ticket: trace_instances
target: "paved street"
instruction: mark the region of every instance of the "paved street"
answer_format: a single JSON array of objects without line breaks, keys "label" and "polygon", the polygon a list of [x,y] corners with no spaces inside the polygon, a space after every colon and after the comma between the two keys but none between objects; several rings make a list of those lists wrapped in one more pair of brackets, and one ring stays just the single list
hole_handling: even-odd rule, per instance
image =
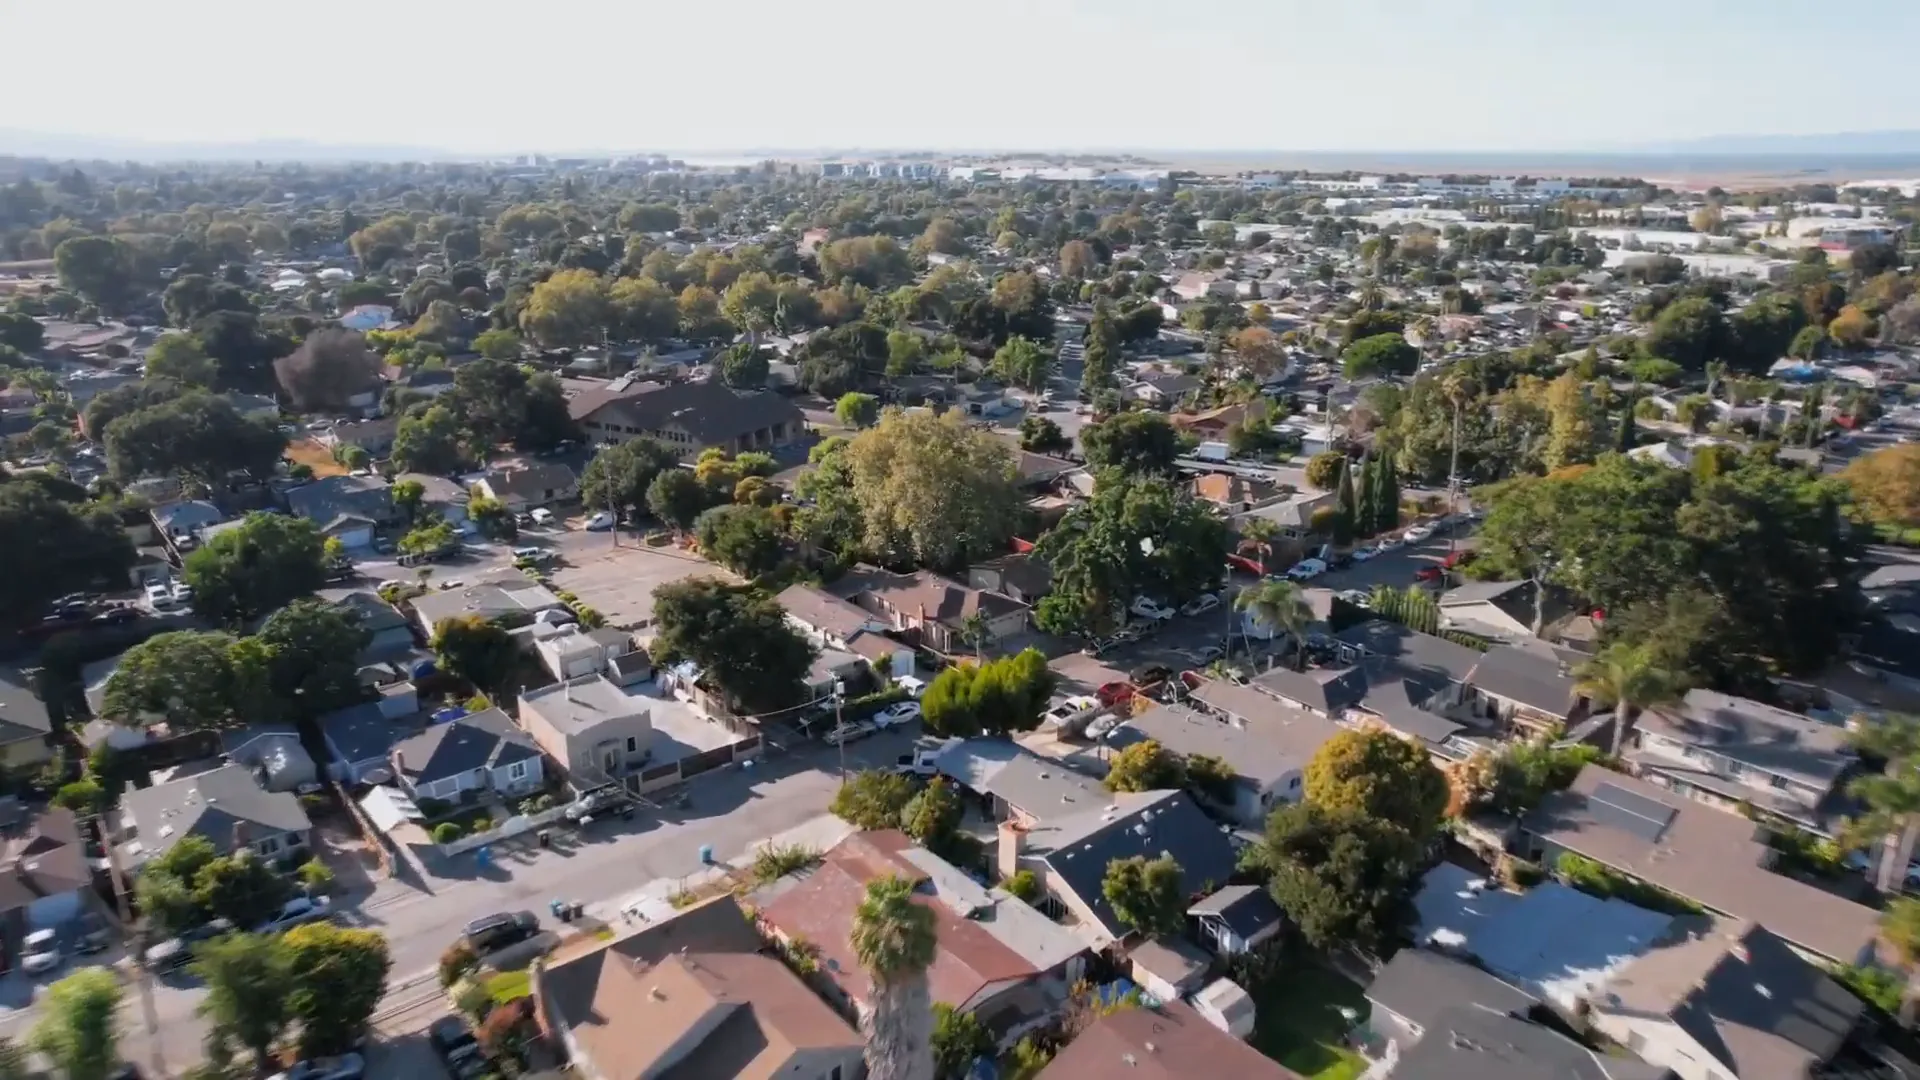
[{"label": "paved street", "polygon": [[[394,961],[387,999],[374,1026],[382,1032],[423,1025],[439,1013],[436,961],[462,924],[478,916],[502,910],[531,910],[548,922],[547,902],[558,897],[584,903],[589,914],[617,924],[619,904],[656,882],[685,880],[702,872],[699,847],[709,844],[721,860],[736,858],[764,841],[824,814],[837,787],[838,751],[807,741],[756,766],[710,775],[691,785],[691,807],[637,813],[632,821],[597,821],[585,834],[557,833],[551,850],[529,843],[495,847],[493,865],[483,868],[471,854],[450,860],[425,882],[396,878],[378,883],[369,895],[345,898],[340,922],[377,929],[386,934]],[[151,1023],[130,968],[120,966],[130,983],[123,1013],[123,1057],[164,1075],[175,1075],[199,1059],[206,1028],[194,1014],[203,992],[189,973],[171,976],[153,983]],[[914,739],[911,731],[893,731],[846,747],[847,769],[892,762]],[[0,1015],[0,1036],[23,1040],[37,1010],[19,1007]],[[394,1067],[373,1069],[375,1076],[411,1076],[409,1055],[380,1053],[375,1061],[391,1060]]]}]

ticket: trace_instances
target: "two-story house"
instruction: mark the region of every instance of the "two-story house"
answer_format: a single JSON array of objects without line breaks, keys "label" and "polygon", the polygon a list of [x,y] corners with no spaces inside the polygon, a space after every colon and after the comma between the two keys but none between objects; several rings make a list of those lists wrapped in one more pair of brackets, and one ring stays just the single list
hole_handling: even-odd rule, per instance
[{"label": "two-story house", "polygon": [[1822,835],[1832,835],[1844,813],[1831,803],[1838,786],[1856,761],[1844,727],[1746,699],[1696,688],[1678,703],[1646,709],[1641,712],[1627,759],[1641,776],[1656,784],[1724,809],[1737,810],[1743,802]]},{"label": "two-story house", "polygon": [[647,698],[631,695],[598,674],[523,693],[520,697],[520,720],[529,736],[581,787],[620,779],[642,767],[652,758],[654,733]]},{"label": "two-story house", "polygon": [[787,622],[819,650],[851,653],[860,657],[877,670],[884,664],[887,669],[880,673],[892,678],[911,676],[915,669],[912,647],[886,636],[893,627],[892,620],[818,588],[803,584],[787,587],[776,598],[786,612]]},{"label": "two-story house", "polygon": [[1589,704],[1578,692],[1571,668],[1579,662],[1575,654],[1564,653],[1542,642],[1497,647],[1480,656],[1468,675],[1468,700],[1475,713],[1520,735],[1550,733],[1573,726],[1586,718]]},{"label": "two-story house", "polygon": [[1221,680],[1206,680],[1190,691],[1189,702],[1200,710],[1183,706],[1153,707],[1127,721],[1126,728],[1184,755],[1202,754],[1223,759],[1234,769],[1235,779],[1231,802],[1220,808],[1238,823],[1257,828],[1277,806],[1299,801],[1303,794],[1304,770],[1313,755],[1340,730],[1332,719],[1312,711],[1290,706],[1252,688]]},{"label": "two-story house", "polygon": [[[887,620],[891,630],[916,632],[925,646],[943,653],[958,655],[989,650],[1026,629],[1030,607],[1008,596],[969,587],[924,569],[906,575],[863,564],[834,584],[834,593]],[[976,627],[981,632],[977,641],[969,636]]]}]

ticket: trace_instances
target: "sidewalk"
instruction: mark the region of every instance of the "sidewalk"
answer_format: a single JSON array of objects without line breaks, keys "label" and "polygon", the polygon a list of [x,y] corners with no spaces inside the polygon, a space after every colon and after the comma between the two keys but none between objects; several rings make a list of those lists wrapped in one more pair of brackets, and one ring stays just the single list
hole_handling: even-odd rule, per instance
[{"label": "sidewalk", "polygon": [[636,917],[645,922],[658,921],[672,914],[671,898],[677,893],[698,891],[704,887],[718,885],[734,874],[749,872],[758,852],[768,846],[786,847],[801,846],[824,852],[858,830],[851,824],[831,814],[822,814],[756,843],[730,857],[716,856],[714,864],[685,877],[658,879],[622,898],[586,904],[584,911],[588,917],[597,918],[617,929],[623,923],[631,923]]}]

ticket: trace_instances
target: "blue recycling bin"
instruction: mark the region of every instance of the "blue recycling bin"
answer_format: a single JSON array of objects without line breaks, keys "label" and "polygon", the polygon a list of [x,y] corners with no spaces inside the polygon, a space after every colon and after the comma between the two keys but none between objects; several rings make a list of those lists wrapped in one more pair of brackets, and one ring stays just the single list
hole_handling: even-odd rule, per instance
[{"label": "blue recycling bin", "polygon": [[490,847],[489,845],[483,845],[474,849],[475,858],[478,866],[482,868],[490,866],[492,861]]},{"label": "blue recycling bin", "polygon": [[699,848],[699,859],[703,865],[713,865],[715,861],[712,845],[701,845]]}]

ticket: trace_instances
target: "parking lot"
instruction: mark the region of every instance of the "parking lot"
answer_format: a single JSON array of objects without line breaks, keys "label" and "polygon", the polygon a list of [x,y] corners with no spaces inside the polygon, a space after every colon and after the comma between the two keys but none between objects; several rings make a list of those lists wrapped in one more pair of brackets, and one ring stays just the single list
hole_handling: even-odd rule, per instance
[{"label": "parking lot", "polygon": [[520,542],[532,546],[550,546],[562,559],[550,572],[555,589],[574,593],[583,603],[599,611],[610,626],[637,630],[651,624],[655,587],[694,576],[731,576],[706,560],[674,548],[647,548],[631,535],[620,535],[619,546],[614,546],[613,533],[564,532],[541,537],[527,536]]}]

